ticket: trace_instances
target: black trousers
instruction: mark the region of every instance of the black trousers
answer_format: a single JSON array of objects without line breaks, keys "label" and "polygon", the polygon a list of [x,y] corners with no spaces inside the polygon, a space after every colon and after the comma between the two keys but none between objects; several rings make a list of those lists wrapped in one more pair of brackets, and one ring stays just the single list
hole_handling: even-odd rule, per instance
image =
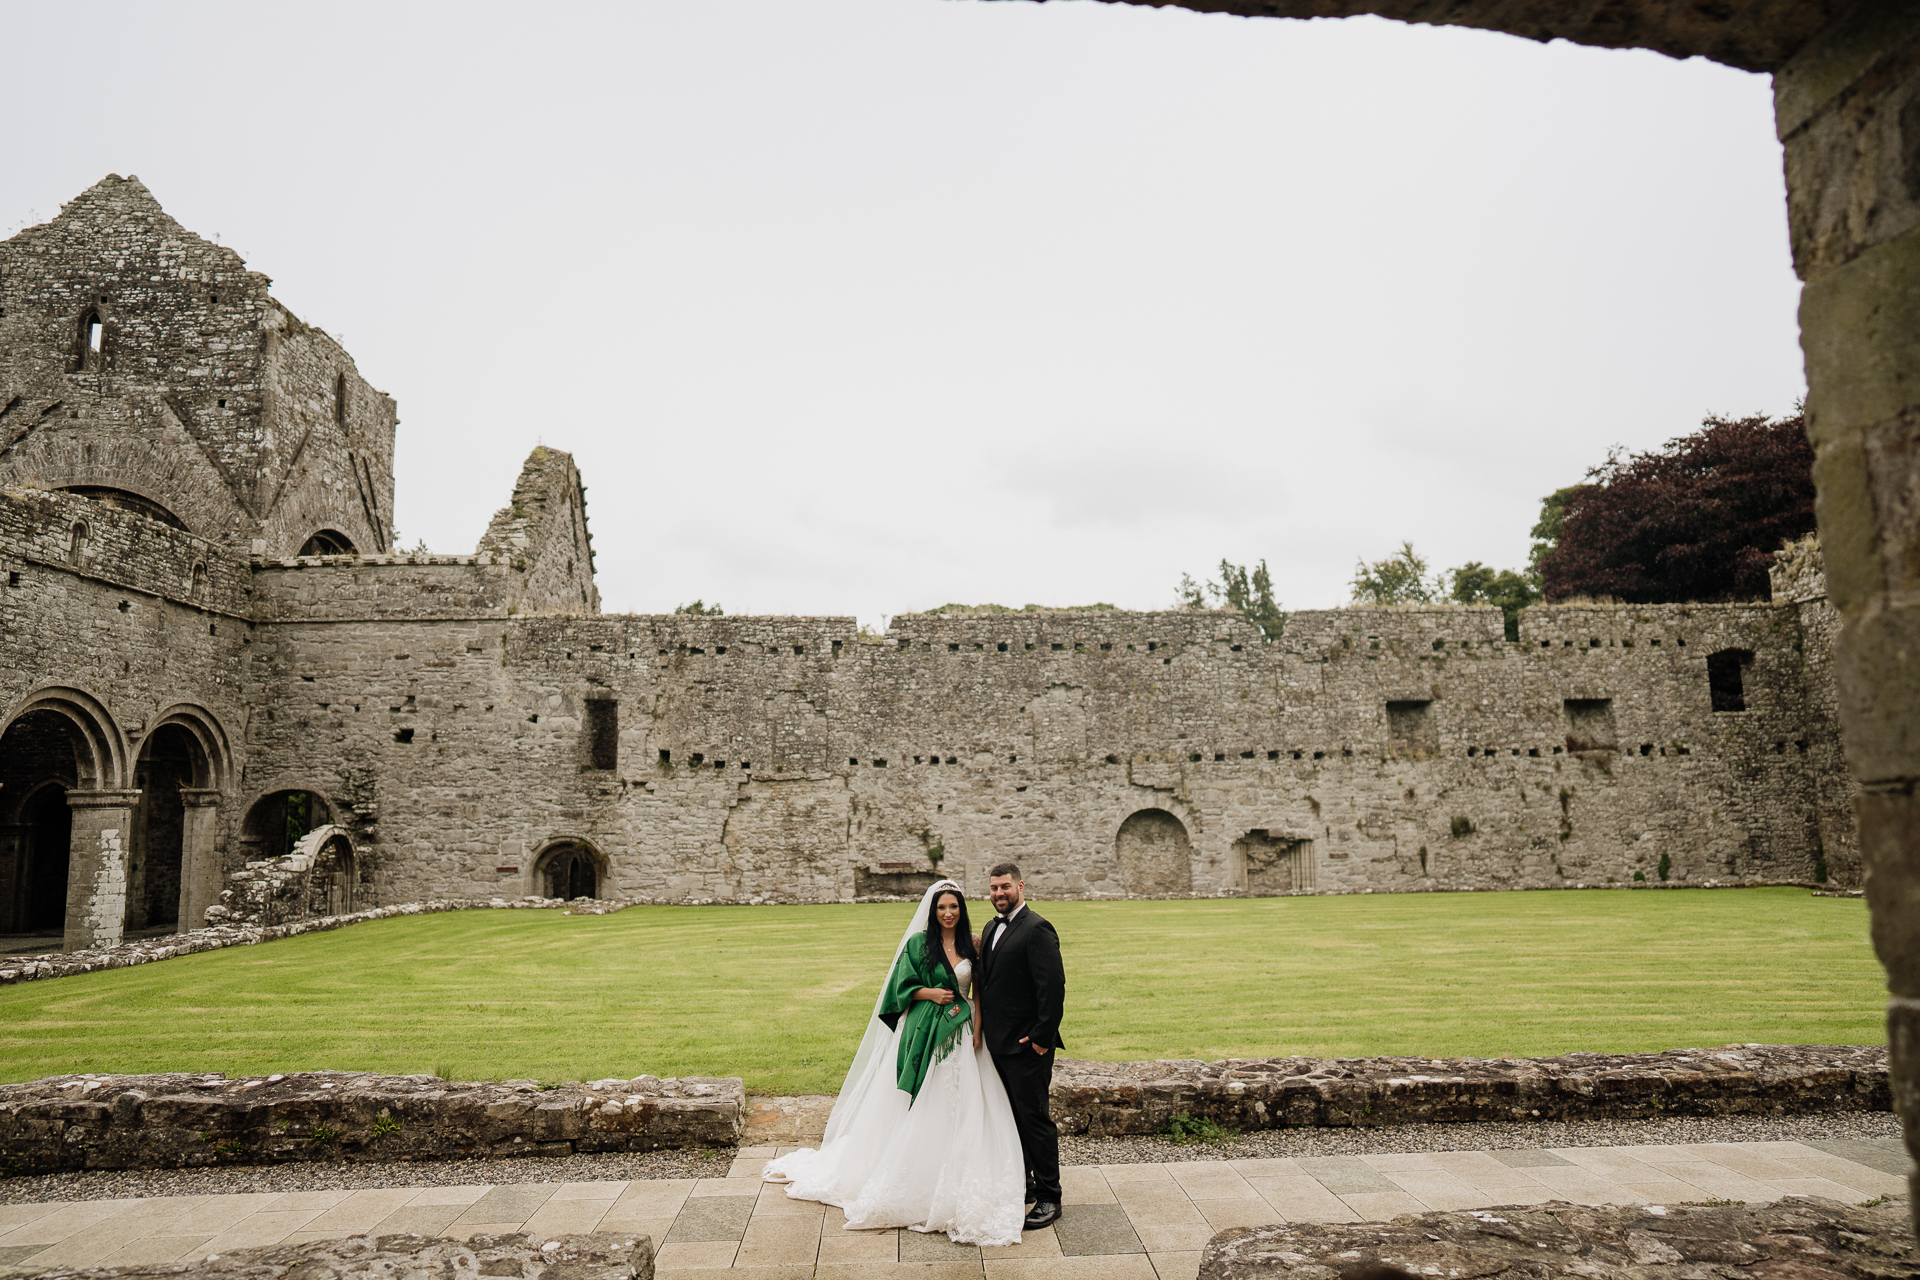
[{"label": "black trousers", "polygon": [[1007,1093],[1022,1146],[1024,1159],[1032,1184],[1034,1200],[1059,1203],[1061,1196],[1057,1127],[1050,1115],[1049,1099],[1054,1053],[1039,1055],[1024,1047],[1016,1054],[992,1056]]}]

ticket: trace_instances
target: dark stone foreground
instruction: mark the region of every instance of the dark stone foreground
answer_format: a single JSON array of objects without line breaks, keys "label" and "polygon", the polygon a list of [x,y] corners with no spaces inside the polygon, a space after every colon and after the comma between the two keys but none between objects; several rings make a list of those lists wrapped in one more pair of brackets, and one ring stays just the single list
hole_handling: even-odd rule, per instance
[{"label": "dark stone foreground", "polygon": [[465,1241],[410,1235],[364,1236],[234,1251],[198,1261],[121,1267],[56,1269],[37,1273],[36,1280],[143,1280],[182,1276],[216,1276],[239,1280],[345,1280],[350,1277],[433,1277],[437,1280],[476,1280],[480,1277],[514,1277],[520,1280],[652,1280],[654,1246],[648,1237],[616,1234],[564,1235],[537,1244],[524,1234],[476,1235]]},{"label": "dark stone foreground", "polygon": [[1920,1276],[1906,1200],[1855,1209],[1833,1200],[1795,1197],[1755,1209],[1743,1206],[1591,1208],[1558,1201],[1536,1206],[1403,1215],[1386,1224],[1301,1224],[1225,1230],[1211,1240],[1200,1264],[1198,1280],[1399,1280],[1403,1277],[1444,1277],[1448,1280],[1580,1278],[1586,1280],[1902,1280]]},{"label": "dark stone foreground", "polygon": [[1367,1127],[1408,1123],[1603,1119],[1892,1109],[1884,1047],[1732,1045],[1714,1049],[1623,1055],[1584,1053],[1533,1059],[1416,1058],[1175,1060],[1121,1063],[1061,1059],[1055,1067],[1051,1110],[1064,1133],[1099,1137],[1157,1132],[1176,1113],[1208,1117],[1227,1127],[1251,1130],[1290,1127]]},{"label": "dark stone foreground", "polygon": [[432,1076],[385,1076],[349,1071],[231,1079],[219,1074],[61,1076],[0,1087],[0,1169],[15,1175],[82,1169],[158,1168],[324,1161],[441,1160],[482,1156],[555,1155],[737,1145],[746,1103],[740,1078],[632,1078],[543,1088],[535,1082],[451,1083]]}]

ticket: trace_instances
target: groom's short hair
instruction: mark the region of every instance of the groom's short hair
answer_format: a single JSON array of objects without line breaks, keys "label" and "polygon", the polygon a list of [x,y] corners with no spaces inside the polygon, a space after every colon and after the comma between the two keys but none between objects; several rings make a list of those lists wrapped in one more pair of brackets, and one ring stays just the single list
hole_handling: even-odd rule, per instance
[{"label": "groom's short hair", "polygon": [[1009,877],[1017,881],[1024,880],[1020,870],[1016,863],[1008,862],[1003,862],[993,866],[989,873],[990,878]]}]

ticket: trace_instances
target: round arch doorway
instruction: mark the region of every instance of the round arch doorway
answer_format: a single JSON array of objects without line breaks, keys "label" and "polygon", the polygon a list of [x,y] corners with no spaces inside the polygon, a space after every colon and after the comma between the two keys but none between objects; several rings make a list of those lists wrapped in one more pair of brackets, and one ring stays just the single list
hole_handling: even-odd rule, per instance
[{"label": "round arch doorway", "polygon": [[594,848],[583,841],[561,840],[553,843],[538,856],[534,868],[534,891],[546,897],[571,901],[578,898],[597,899],[604,871],[604,859]]}]

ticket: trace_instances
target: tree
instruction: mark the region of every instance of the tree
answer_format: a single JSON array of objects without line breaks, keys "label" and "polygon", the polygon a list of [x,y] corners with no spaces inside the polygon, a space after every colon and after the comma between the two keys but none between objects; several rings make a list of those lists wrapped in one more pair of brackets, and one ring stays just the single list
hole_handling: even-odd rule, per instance
[{"label": "tree", "polygon": [[1452,600],[1462,604],[1491,604],[1500,608],[1503,614],[1505,638],[1510,641],[1518,641],[1518,618],[1520,610],[1539,601],[1541,594],[1531,574],[1507,570],[1495,570],[1476,561],[1469,562],[1448,572],[1450,587],[1448,594]]},{"label": "tree", "polygon": [[[1707,417],[1700,432],[1670,441],[1663,449],[1643,454],[1614,454],[1588,473],[1589,484],[1563,491],[1557,542],[1539,558],[1540,580],[1549,601],[1578,596],[1612,597],[1635,603],[1765,599],[1769,590],[1767,570],[1779,547],[1814,530],[1812,454],[1800,412],[1774,421],[1761,414],[1737,419]],[[1549,498],[1535,536],[1549,523]]]},{"label": "tree", "polygon": [[1529,533],[1533,541],[1529,556],[1529,574],[1537,587],[1540,582],[1542,560],[1558,547],[1567,505],[1593,486],[1577,485],[1560,489],[1542,499],[1540,517]]},{"label": "tree", "polygon": [[695,601],[677,606],[674,611],[675,615],[698,616],[711,616],[715,617],[724,616],[724,608],[717,602],[711,606],[707,605],[699,598]]},{"label": "tree", "polygon": [[1285,615],[1274,598],[1271,577],[1264,558],[1255,566],[1235,565],[1223,558],[1219,565],[1220,581],[1199,581],[1183,573],[1177,592],[1176,607],[1191,609],[1202,609],[1224,605],[1240,612],[1246,620],[1259,628],[1268,643],[1278,640],[1284,629]]},{"label": "tree", "polygon": [[1391,605],[1432,603],[1438,595],[1444,594],[1444,584],[1440,576],[1431,581],[1427,578],[1428,562],[1415,551],[1412,542],[1406,541],[1397,553],[1376,562],[1358,561],[1351,585],[1353,603],[1368,605]]}]

